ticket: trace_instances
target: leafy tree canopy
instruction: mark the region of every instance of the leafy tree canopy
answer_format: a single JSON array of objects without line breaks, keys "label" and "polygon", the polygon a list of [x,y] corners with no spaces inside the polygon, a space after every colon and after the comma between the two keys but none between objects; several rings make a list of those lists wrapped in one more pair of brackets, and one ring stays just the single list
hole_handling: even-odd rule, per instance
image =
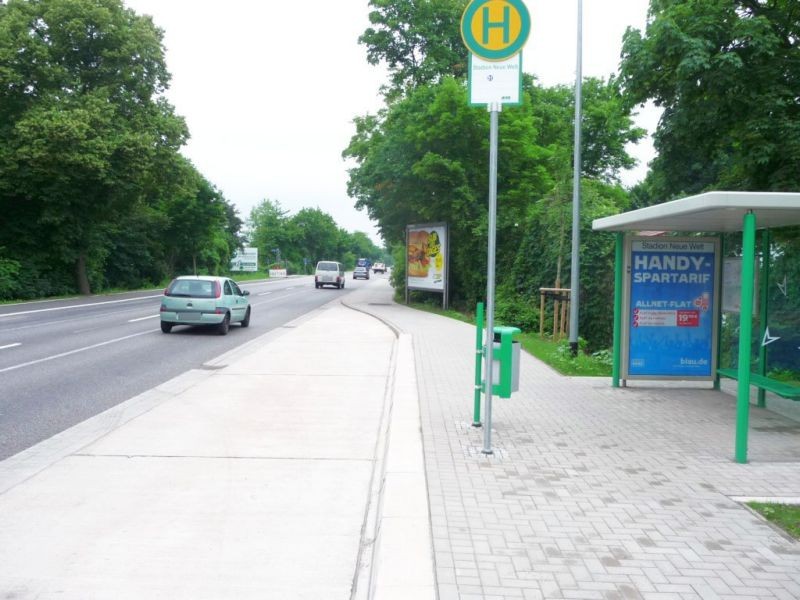
[{"label": "leafy tree canopy", "polygon": [[125,221],[149,202],[163,180],[164,171],[178,162],[177,150],[189,136],[183,120],[176,116],[171,106],[160,96],[170,80],[163,60],[162,33],[150,20],[124,8],[120,0],[11,0],[0,8],[0,211],[9,218],[0,229],[0,243],[11,245],[21,233],[50,249],[53,259],[74,271],[78,290],[86,294],[102,269],[110,249],[110,234],[118,222]]},{"label": "leafy tree canopy", "polygon": [[307,272],[320,260],[336,260],[344,263],[348,268],[352,268],[357,257],[379,258],[384,253],[362,231],[350,233],[339,227],[331,216],[318,208],[304,208],[291,216],[288,210],[283,209],[279,201],[266,199],[252,209],[248,225],[250,232],[250,244],[259,249],[259,254],[267,264],[279,259],[293,270]]},{"label": "leafy tree canopy", "polygon": [[385,63],[391,75],[391,86],[387,91],[389,96],[395,96],[410,87],[437,81],[448,75],[459,77],[466,75],[468,54],[460,36],[460,20],[467,0],[370,0],[369,4],[372,9],[369,16],[371,25],[358,40],[366,46],[368,63],[375,65]]},{"label": "leafy tree canopy", "polygon": [[[450,226],[451,292],[453,301],[472,307],[485,290],[487,215],[489,118],[486,111],[468,106],[464,82],[448,77],[437,83],[417,86],[376,116],[370,115],[356,119],[356,132],[344,154],[358,165],[350,171],[348,192],[376,223],[388,244],[402,244],[407,223],[446,221]],[[562,212],[570,193],[573,109],[569,87],[541,88],[527,77],[524,88],[525,100],[521,106],[503,112],[500,120],[498,188],[497,259],[499,284],[508,283],[511,288],[528,290],[553,284],[548,270],[540,269],[516,280],[511,267],[518,259],[521,245],[548,211]],[[613,189],[620,169],[633,163],[624,146],[641,138],[642,130],[635,128],[615,83],[589,79],[586,84],[587,119],[584,128],[587,145],[585,172],[602,183],[601,189]],[[589,197],[587,215],[618,210],[626,195],[603,190]],[[537,241],[558,249],[560,229],[554,229],[550,238],[538,236]],[[605,295],[596,297],[599,302],[608,303]],[[556,252],[550,254],[555,268]]]},{"label": "leafy tree canopy", "polygon": [[625,35],[622,55],[621,80],[625,92],[634,104],[651,100],[664,109],[654,140],[658,154],[647,182],[639,192],[643,201],[661,201],[680,194],[695,193],[713,187],[741,190],[796,190],[800,184],[800,105],[797,100],[800,95],[800,8],[795,0],[651,0],[648,26],[645,32],[630,28]]}]

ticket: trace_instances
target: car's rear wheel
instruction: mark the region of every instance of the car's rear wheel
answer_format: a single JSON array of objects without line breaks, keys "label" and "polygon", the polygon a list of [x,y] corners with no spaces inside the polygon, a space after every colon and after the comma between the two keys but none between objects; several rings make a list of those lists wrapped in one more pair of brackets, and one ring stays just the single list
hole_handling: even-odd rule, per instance
[{"label": "car's rear wheel", "polygon": [[230,328],[230,314],[226,313],[224,317],[222,322],[217,326],[218,333],[223,336],[227,334]]},{"label": "car's rear wheel", "polygon": [[173,325],[171,323],[165,322],[162,321],[160,325],[161,325],[161,331],[164,333],[170,333],[172,329]]},{"label": "car's rear wheel", "polygon": [[249,326],[250,322],[251,311],[250,307],[248,307],[244,318],[241,323],[241,326],[245,328]]}]

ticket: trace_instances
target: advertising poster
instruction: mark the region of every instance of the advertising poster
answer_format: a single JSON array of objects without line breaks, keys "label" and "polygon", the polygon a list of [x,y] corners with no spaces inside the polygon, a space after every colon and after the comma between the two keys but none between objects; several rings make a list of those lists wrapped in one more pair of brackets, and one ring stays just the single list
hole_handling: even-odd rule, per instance
[{"label": "advertising poster", "polygon": [[718,266],[718,245],[716,240],[704,238],[690,239],[632,238],[629,256],[628,346],[627,376],[713,379],[715,366],[714,347],[716,320],[715,313],[717,301],[715,297]]},{"label": "advertising poster", "polygon": [[446,284],[447,234],[447,224],[431,224],[429,225],[408,225],[407,230],[407,261],[406,268],[408,289],[435,291],[440,291],[444,293]]}]

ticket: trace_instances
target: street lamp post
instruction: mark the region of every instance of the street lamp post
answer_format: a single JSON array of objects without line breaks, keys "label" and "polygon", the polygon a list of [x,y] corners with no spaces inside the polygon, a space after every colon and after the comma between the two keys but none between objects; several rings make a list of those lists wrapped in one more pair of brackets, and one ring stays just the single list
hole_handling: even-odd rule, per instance
[{"label": "street lamp post", "polygon": [[575,96],[573,190],[572,239],[571,265],[570,286],[571,284],[570,301],[569,343],[572,356],[577,356],[579,335],[579,325],[578,320],[579,310],[579,257],[580,235],[580,193],[581,171],[581,132],[582,110],[582,0],[578,0],[577,50]]}]

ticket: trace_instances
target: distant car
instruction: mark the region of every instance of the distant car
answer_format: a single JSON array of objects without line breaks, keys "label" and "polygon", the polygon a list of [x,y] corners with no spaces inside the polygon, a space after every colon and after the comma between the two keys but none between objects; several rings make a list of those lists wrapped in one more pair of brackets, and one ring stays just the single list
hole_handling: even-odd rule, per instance
[{"label": "distant car", "polygon": [[360,279],[358,278],[368,279],[370,278],[369,269],[363,266],[356,266],[353,272],[353,279]]},{"label": "distant car", "polygon": [[319,261],[316,266],[315,275],[315,286],[318,290],[326,285],[331,285],[339,289],[345,288],[345,275],[343,266],[341,263],[333,261]]},{"label": "distant car", "polygon": [[373,272],[376,273],[385,273],[386,271],[386,267],[384,263],[375,263],[373,266]]},{"label": "distant car", "polygon": [[162,298],[160,313],[161,329],[163,333],[170,333],[173,327],[177,325],[204,326],[214,326],[219,334],[226,335],[232,323],[240,323],[242,327],[249,327],[251,312],[248,296],[250,291],[240,289],[234,281],[226,277],[204,276],[182,276],[173,280],[166,289]]}]

